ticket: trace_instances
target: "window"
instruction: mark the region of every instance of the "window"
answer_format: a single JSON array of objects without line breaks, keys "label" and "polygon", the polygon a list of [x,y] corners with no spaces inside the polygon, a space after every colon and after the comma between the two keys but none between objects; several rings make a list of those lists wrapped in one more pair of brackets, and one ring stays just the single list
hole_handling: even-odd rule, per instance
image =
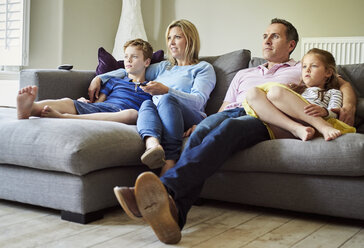
[{"label": "window", "polygon": [[0,0],[0,66],[15,66],[19,68],[20,66],[24,66],[28,64],[29,32],[29,18],[30,0]]}]

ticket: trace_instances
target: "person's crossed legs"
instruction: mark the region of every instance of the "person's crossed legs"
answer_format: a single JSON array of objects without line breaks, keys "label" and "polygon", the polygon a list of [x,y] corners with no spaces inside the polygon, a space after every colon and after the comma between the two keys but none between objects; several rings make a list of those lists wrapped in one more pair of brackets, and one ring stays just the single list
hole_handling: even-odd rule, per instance
[{"label": "person's crossed legs", "polygon": [[[201,144],[193,147],[188,145],[183,152],[180,159],[174,167],[169,170],[159,179],[156,176],[151,179],[147,175],[148,180],[137,180],[134,197],[142,217],[153,229],[160,240],[165,243],[175,243],[179,242],[180,231],[186,222],[187,214],[195,200],[198,198],[205,180],[220,168],[223,163],[235,152],[240,149],[244,149],[252,146],[259,142],[269,139],[269,134],[264,124],[259,120],[253,117],[246,116],[244,109],[238,109],[231,112],[230,115],[235,117],[225,119],[222,123],[206,135]],[[146,209],[152,206],[156,206],[152,214],[148,213],[148,216],[144,216]],[[166,191],[173,199],[174,204],[169,204],[171,198],[165,197],[160,198],[159,195],[165,195]],[[123,197],[117,186],[115,192],[118,198]],[[143,195],[138,193],[137,186],[144,189]],[[178,213],[178,221],[172,214],[176,209]],[[137,178],[144,178],[144,172]],[[144,199],[148,199],[148,203],[142,203]],[[167,214],[162,214],[167,210],[169,210]],[[175,229],[177,224],[180,229]],[[171,230],[166,228],[172,226]]]}]

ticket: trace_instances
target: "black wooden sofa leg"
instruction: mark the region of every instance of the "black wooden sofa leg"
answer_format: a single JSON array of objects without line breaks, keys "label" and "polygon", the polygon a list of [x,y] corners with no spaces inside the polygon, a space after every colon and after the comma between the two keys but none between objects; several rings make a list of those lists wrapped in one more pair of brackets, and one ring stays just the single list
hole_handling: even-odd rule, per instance
[{"label": "black wooden sofa leg", "polygon": [[102,210],[88,213],[84,214],[75,213],[67,211],[62,210],[61,213],[61,219],[64,220],[78,223],[82,224],[86,224],[103,218],[103,212]]}]

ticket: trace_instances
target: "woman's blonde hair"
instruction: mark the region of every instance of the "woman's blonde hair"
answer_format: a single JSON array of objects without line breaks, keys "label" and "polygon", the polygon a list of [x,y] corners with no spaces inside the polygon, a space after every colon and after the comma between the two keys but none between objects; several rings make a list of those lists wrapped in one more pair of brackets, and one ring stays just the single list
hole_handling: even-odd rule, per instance
[{"label": "woman's blonde hair", "polygon": [[[338,77],[336,64],[335,59],[331,53],[325,50],[320,49],[316,48],[312,48],[303,56],[302,61],[303,62],[305,56],[311,54],[316,55],[318,58],[324,65],[326,69],[327,70],[331,71],[331,75],[326,81],[323,89],[319,91],[319,96],[321,100],[323,100],[324,92],[328,91],[330,89],[339,89],[340,86],[338,81]],[[300,84],[300,85],[292,89],[301,94],[306,88],[307,88],[303,82],[302,80]]]},{"label": "woman's blonde hair", "polygon": [[[192,64],[196,64],[199,62],[198,57],[199,52],[200,48],[200,41],[199,34],[194,24],[193,25],[190,21],[183,19],[179,20],[177,20],[172,22],[168,27],[166,31],[166,43],[168,46],[168,38],[170,30],[174,27],[179,27],[184,35],[187,41],[186,48],[185,52],[187,61],[191,63]],[[167,55],[168,59],[173,66],[177,64],[177,62],[175,58],[171,55],[169,50],[167,47]]]}]

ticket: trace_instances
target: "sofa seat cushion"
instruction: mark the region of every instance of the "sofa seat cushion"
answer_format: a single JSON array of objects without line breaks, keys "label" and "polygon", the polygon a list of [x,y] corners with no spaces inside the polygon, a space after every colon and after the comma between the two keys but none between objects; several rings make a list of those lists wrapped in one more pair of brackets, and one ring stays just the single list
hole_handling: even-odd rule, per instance
[{"label": "sofa seat cushion", "polygon": [[14,107],[5,107],[1,106],[0,109],[0,122],[12,120],[16,120],[16,111]]},{"label": "sofa seat cushion", "polygon": [[17,120],[15,108],[11,110],[0,108],[0,134],[1,138],[0,147],[0,163],[24,166],[38,169],[64,172],[76,175],[84,175],[88,173],[108,167],[137,165],[141,164],[140,157],[144,150],[144,145],[134,126],[111,122],[101,121],[66,119],[38,118],[32,118],[28,120]]},{"label": "sofa seat cushion", "polygon": [[323,138],[316,138],[312,140],[304,142],[296,139],[289,139],[271,140],[259,143],[253,147],[237,153],[223,165],[222,170],[228,171],[249,172],[263,172],[286,173],[300,174],[321,175],[356,176],[364,176],[364,134],[350,133],[342,136],[332,141],[324,141]]}]

